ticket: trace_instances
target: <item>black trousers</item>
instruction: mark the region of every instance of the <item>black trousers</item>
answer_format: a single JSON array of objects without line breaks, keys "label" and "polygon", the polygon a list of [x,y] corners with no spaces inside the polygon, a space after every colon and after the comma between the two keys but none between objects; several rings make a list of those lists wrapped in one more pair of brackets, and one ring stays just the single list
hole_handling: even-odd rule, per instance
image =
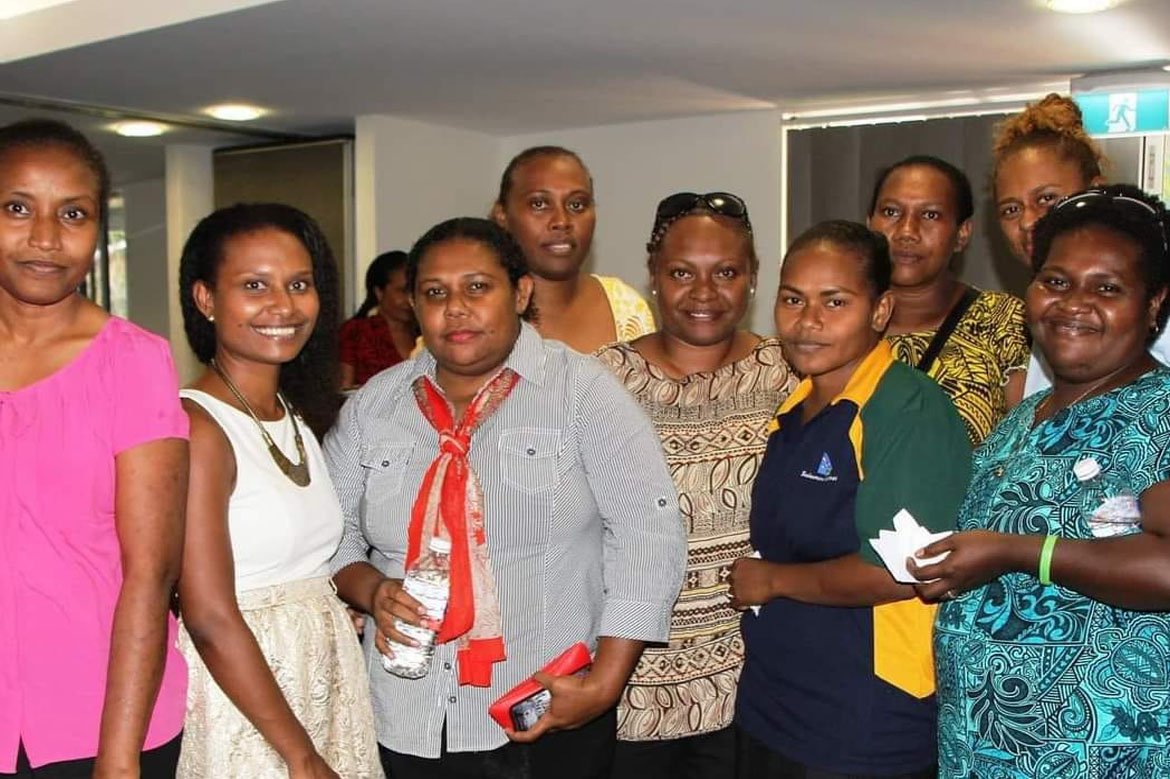
[{"label": "black trousers", "polygon": [[844,774],[825,771],[809,767],[773,751],[737,727],[739,747],[739,779],[937,779],[937,767],[933,765],[913,772],[893,775],[857,774]]},{"label": "black trousers", "polygon": [[579,729],[550,733],[531,744],[509,743],[497,749],[484,752],[447,752],[445,732],[441,755],[438,759],[423,758],[394,752],[380,745],[381,763],[388,776],[394,779],[609,779],[616,736],[616,712],[612,710]]},{"label": "black trousers", "polygon": [[[0,777],[19,779],[91,779],[95,765],[95,758],[90,758],[52,763],[31,769],[22,744],[18,750],[16,774],[0,774]],[[156,748],[142,752],[140,759],[141,779],[174,779],[177,767],[182,739],[180,735],[171,741]]]},{"label": "black trousers", "polygon": [[735,727],[728,727],[711,733],[661,741],[617,741],[612,779],[732,779],[736,777],[738,748]]}]

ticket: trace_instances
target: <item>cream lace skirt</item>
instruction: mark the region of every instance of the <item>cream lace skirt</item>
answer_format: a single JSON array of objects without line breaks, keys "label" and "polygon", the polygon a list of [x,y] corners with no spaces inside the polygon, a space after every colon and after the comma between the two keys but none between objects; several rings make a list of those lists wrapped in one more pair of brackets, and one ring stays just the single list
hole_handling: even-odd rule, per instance
[{"label": "cream lace skirt", "polygon": [[[283,694],[324,760],[344,779],[382,779],[364,659],[351,622],[327,577],[319,577],[240,593],[239,606]],[[181,779],[278,779],[289,776],[283,760],[218,687],[197,653],[185,628],[179,631],[179,647],[189,666],[189,683],[181,755],[177,775]]]}]

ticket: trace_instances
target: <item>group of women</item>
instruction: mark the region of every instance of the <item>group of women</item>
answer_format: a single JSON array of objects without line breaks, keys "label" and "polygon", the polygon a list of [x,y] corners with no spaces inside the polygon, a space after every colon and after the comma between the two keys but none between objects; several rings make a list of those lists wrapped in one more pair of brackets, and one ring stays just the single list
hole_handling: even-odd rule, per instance
[{"label": "group of women", "polygon": [[[747,205],[732,192],[674,193],[658,203],[646,249],[657,324],[645,300],[620,280],[583,273],[596,221],[589,170],[561,147],[529,148],[507,166],[490,218],[454,218],[432,227],[408,252],[380,256],[367,276],[368,304],[339,332],[337,270],[322,234],[310,217],[281,204],[235,205],[207,216],[186,241],[179,293],[189,345],[207,370],[180,393],[166,343],[100,310],[78,293],[91,265],[110,184],[101,158],[86,139],[64,125],[34,120],[0,128],[0,707],[0,777],[373,777],[1054,777],[1170,775],[1170,543],[1170,374],[1150,354],[1166,322],[1170,222],[1160,201],[1126,185],[1102,186],[1102,161],[1070,101],[1053,95],[1005,122],[996,141],[995,202],[1006,239],[1037,275],[1024,300],[963,285],[950,266],[971,235],[975,196],[965,174],[937,157],[911,156],[880,173],[866,220],[819,223],[788,247],[775,302],[776,339],[742,330],[759,269]],[[451,543],[451,596],[440,624],[403,587],[404,574],[436,537]],[[894,580],[870,544],[903,510],[938,537],[905,562],[910,580]],[[551,694],[547,712],[528,730],[501,729],[487,714],[492,701],[532,676]],[[439,640],[426,676],[410,681],[384,671],[380,659],[412,640],[401,623],[436,629]],[[587,673],[550,677],[538,669],[577,641],[594,655]]]}]

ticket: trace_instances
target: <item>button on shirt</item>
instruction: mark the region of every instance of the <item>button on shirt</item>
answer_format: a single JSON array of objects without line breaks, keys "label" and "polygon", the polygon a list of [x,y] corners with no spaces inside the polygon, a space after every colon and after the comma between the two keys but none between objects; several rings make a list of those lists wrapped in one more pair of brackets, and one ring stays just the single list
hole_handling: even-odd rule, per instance
[{"label": "button on shirt", "polygon": [[[505,365],[521,376],[510,395],[473,435],[469,457],[483,487],[488,548],[500,600],[507,659],[493,667],[491,687],[458,686],[455,664],[457,641],[438,646],[428,675],[420,680],[404,680],[383,670],[373,643],[374,630],[366,630],[365,642],[379,741],[394,752],[438,758],[445,721],[448,751],[487,751],[507,743],[503,731],[488,717],[488,705],[578,640],[594,647],[600,636],[665,642],[685,563],[685,537],[675,490],[650,421],[598,361],[542,338],[526,323]],[[347,524],[332,570],[368,560],[386,576],[402,578],[410,513],[425,472],[438,453],[438,435],[418,409],[411,387],[416,377],[435,374],[435,360],[425,350],[418,358],[377,375],[348,401],[337,425],[325,441],[325,452]]]}]

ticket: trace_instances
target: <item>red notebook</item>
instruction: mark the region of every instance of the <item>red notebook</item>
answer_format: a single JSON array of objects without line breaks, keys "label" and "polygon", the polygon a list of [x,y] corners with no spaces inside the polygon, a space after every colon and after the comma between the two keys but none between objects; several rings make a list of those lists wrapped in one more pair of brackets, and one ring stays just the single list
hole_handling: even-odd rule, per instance
[{"label": "red notebook", "polygon": [[[547,710],[551,696],[548,691],[533,679],[529,678],[517,685],[499,698],[489,708],[490,715],[503,729],[521,731],[529,729]],[[592,660],[587,645],[578,641],[542,668],[542,672],[555,676],[565,676],[582,672],[590,667]]]}]

